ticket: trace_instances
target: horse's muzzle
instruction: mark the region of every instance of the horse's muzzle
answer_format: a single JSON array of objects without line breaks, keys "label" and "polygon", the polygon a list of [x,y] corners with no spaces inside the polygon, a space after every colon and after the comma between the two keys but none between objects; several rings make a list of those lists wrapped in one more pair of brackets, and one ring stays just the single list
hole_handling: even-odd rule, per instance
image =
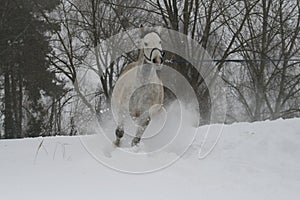
[{"label": "horse's muzzle", "polygon": [[[148,56],[144,54],[144,56],[146,59],[147,60],[150,62],[151,62],[155,64],[162,64],[164,60],[165,52],[158,48],[153,48],[150,53],[150,54],[149,58]],[[152,58],[153,57],[155,58]]]},{"label": "horse's muzzle", "polygon": [[157,64],[162,64],[164,60],[163,61],[163,57],[159,56],[156,57],[152,59],[152,63]]}]

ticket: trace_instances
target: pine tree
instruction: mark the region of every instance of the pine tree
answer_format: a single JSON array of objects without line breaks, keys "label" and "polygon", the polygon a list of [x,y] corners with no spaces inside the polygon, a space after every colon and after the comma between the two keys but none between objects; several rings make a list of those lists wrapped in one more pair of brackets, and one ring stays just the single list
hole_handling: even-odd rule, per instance
[{"label": "pine tree", "polygon": [[[37,13],[38,9],[50,11],[58,4],[58,1],[13,0],[0,0],[1,5],[0,13],[1,17],[0,22],[0,76],[4,76],[4,96],[2,100],[4,103],[4,116],[5,138],[15,138],[27,136],[36,136],[40,134],[43,128],[45,111],[40,100],[45,96],[55,97],[63,92],[63,85],[57,79],[54,73],[49,70],[50,63],[47,59],[47,55],[52,51],[49,45],[49,37],[46,36],[46,33],[50,33],[57,26],[51,26],[47,23],[43,22]],[[26,125],[23,119],[25,115],[24,110],[26,110]],[[23,127],[27,127],[24,133]]]}]

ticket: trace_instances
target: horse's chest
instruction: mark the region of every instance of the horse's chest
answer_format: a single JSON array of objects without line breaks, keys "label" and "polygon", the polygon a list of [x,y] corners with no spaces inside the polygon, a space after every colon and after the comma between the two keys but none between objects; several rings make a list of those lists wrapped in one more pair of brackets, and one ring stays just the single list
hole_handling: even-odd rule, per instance
[{"label": "horse's chest", "polygon": [[130,110],[138,110],[139,112],[143,112],[150,109],[153,105],[158,104],[162,104],[163,90],[162,86],[159,84],[147,84],[136,89],[130,98],[129,104],[130,106]]},{"label": "horse's chest", "polygon": [[138,117],[144,113],[153,110],[153,105],[160,108],[163,102],[163,98],[164,94],[162,83],[156,74],[156,71],[152,68],[145,70],[141,70],[141,68],[136,68],[136,69],[127,74],[117,82],[115,89],[114,96],[118,103],[121,112],[127,108],[129,101],[129,110],[131,116]]}]

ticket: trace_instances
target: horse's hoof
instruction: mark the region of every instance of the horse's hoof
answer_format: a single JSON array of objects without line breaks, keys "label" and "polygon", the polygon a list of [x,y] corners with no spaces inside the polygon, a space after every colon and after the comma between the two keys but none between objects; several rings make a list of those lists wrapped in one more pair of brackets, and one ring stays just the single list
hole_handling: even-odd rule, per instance
[{"label": "horse's hoof", "polygon": [[121,128],[117,128],[115,132],[116,136],[118,139],[122,138],[124,134],[124,130]]},{"label": "horse's hoof", "polygon": [[117,140],[113,142],[113,145],[116,147],[120,147],[120,140]]},{"label": "horse's hoof", "polygon": [[134,147],[132,146],[137,146],[139,143],[141,139],[137,137],[135,137],[132,141],[131,146]]}]

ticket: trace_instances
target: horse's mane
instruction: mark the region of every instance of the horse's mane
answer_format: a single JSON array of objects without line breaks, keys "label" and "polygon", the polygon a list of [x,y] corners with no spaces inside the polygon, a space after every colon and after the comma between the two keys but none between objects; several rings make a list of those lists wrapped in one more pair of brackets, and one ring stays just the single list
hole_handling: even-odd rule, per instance
[{"label": "horse's mane", "polygon": [[128,64],[124,67],[122,69],[120,73],[120,77],[121,76],[129,71],[135,67],[136,67],[137,62],[132,62]]}]

